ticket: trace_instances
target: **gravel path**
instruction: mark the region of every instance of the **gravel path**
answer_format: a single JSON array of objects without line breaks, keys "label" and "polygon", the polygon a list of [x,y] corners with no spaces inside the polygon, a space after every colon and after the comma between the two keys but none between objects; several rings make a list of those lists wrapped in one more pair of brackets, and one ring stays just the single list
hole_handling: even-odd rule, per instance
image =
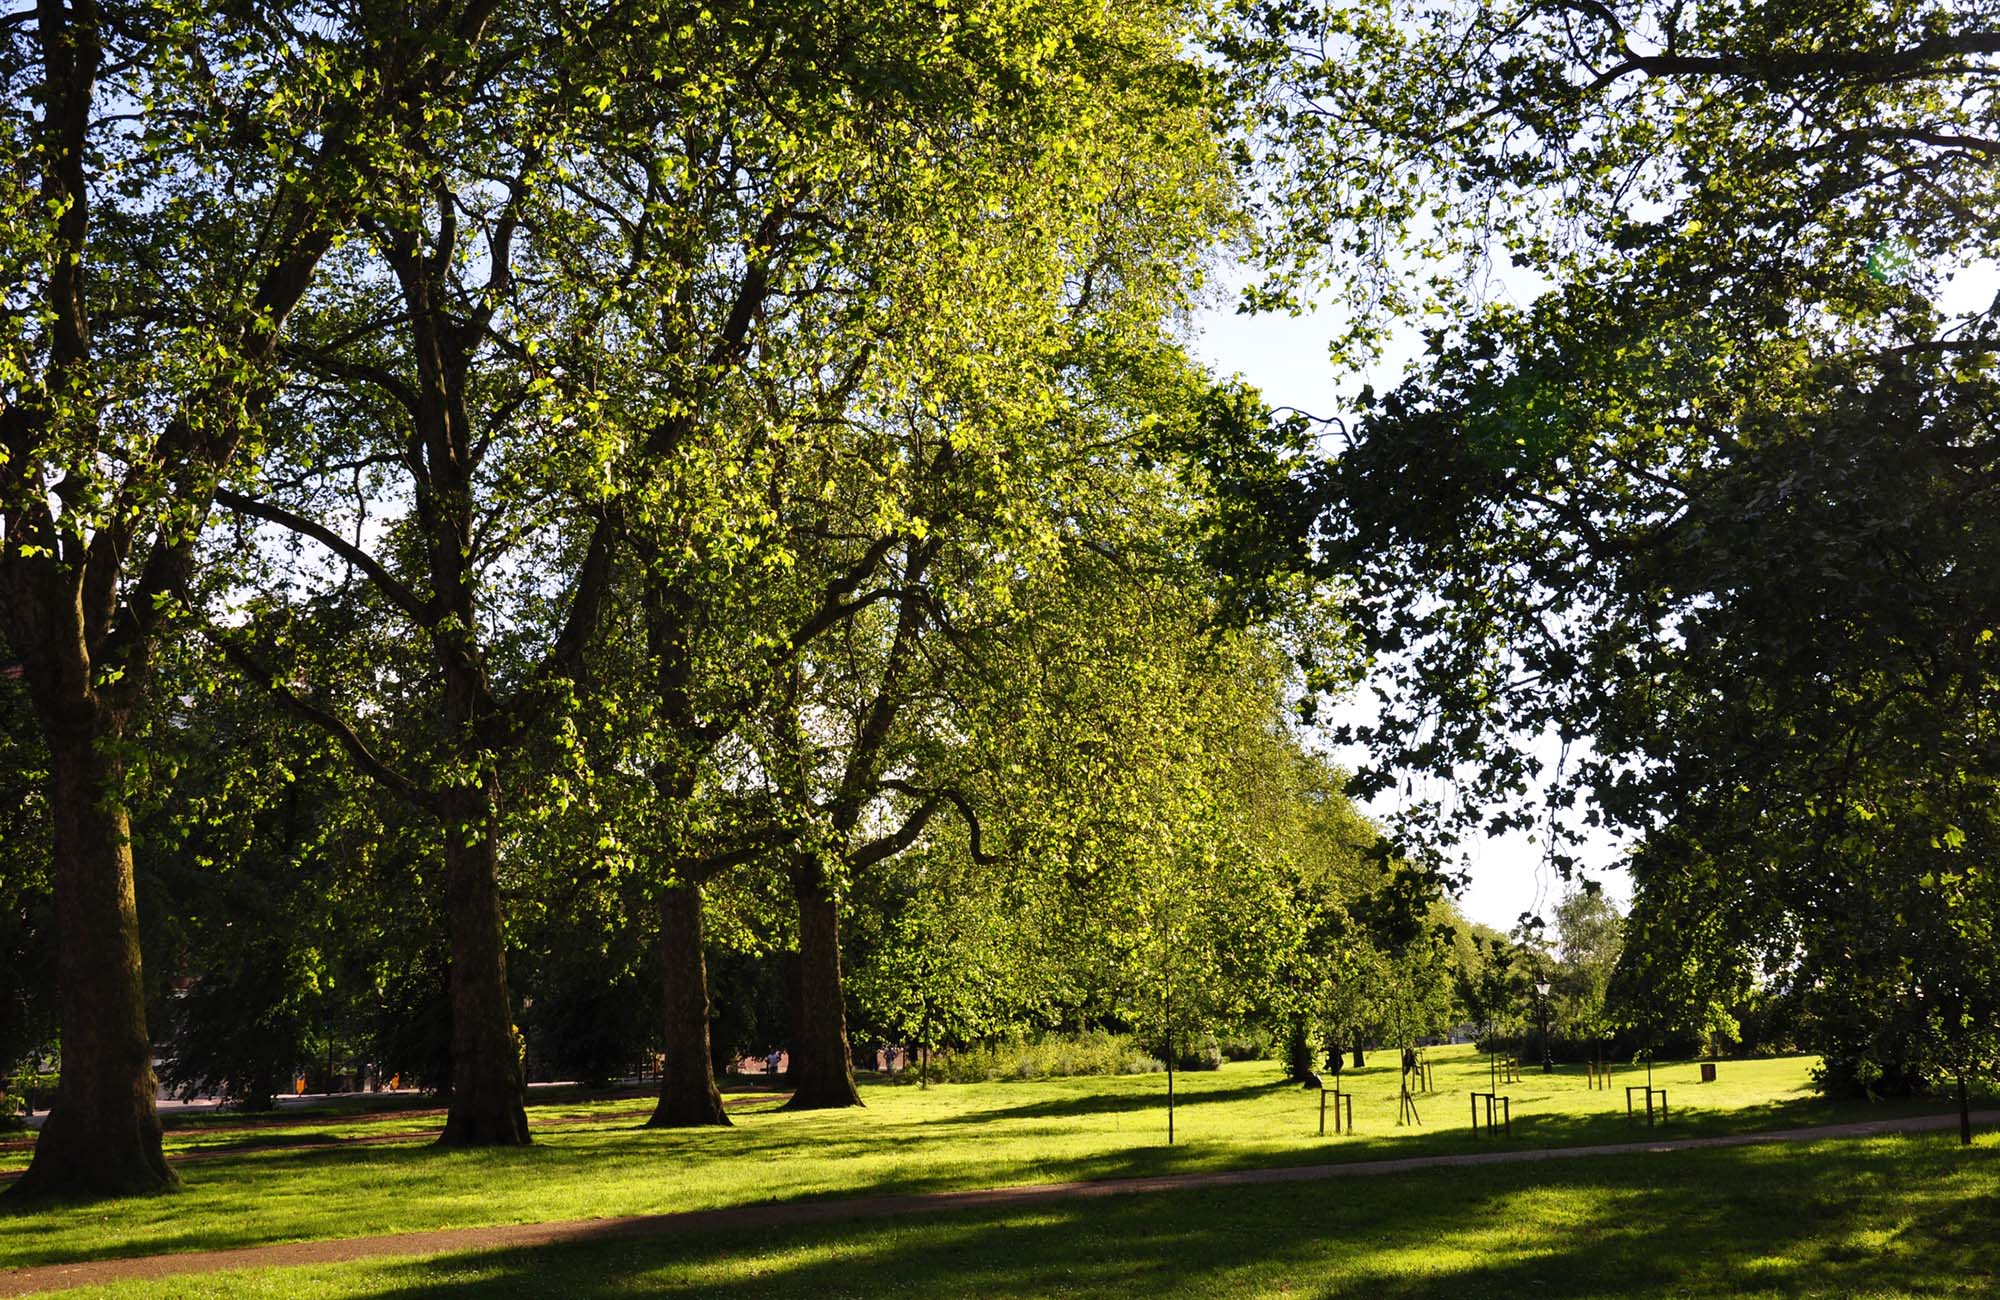
[{"label": "gravel path", "polygon": [[[909,1195],[885,1195],[586,1220],[455,1229],[103,1260],[0,1271],[0,1297],[28,1295],[63,1288],[221,1271],[338,1263],[387,1256],[414,1257],[748,1227],[776,1227],[949,1210],[1001,1208],[1046,1202],[1176,1190],[1313,1181],[1389,1174],[1444,1167],[1520,1163],[1869,1136],[1956,1128],[1956,1113],[1705,1137],[1417,1157],[1331,1164],[1029,1185]],[[2000,1109],[1974,1113],[1976,1126],[2000,1124]]]}]

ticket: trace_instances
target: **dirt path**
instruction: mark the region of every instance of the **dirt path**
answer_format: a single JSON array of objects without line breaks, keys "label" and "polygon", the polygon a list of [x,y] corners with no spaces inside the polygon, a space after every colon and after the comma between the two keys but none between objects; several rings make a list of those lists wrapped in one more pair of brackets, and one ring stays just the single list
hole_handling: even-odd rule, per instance
[{"label": "dirt path", "polygon": [[[776,1227],[949,1210],[1000,1208],[1050,1201],[1205,1188],[1312,1181],[1398,1173],[1442,1167],[1520,1163],[1858,1137],[1956,1128],[1958,1116],[1945,1114],[1707,1137],[1415,1157],[1334,1164],[1027,1185],[921,1194],[887,1195],[584,1220],[456,1229],[105,1260],[0,1271],[0,1298],[75,1287],[209,1272],[343,1263],[366,1258],[450,1254],[744,1227]],[[1976,1126],[2000,1124],[2000,1109],[1974,1113]]]}]

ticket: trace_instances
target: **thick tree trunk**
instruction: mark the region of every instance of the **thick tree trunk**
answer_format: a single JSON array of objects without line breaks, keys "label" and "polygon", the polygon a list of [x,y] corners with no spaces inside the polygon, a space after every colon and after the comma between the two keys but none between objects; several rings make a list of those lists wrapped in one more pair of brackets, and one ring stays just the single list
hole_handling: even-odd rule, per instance
[{"label": "thick tree trunk", "polygon": [[664,1060],[658,1104],[647,1125],[651,1127],[686,1127],[730,1124],[713,1072],[709,1026],[710,1004],[704,951],[701,886],[691,883],[666,890],[661,905],[661,943],[664,977]]},{"label": "thick tree trunk", "polygon": [[164,1160],[144,996],[128,819],[114,747],[121,738],[102,718],[53,726],[44,718],[51,760],[55,900],[59,938],[58,989],[62,1031],[61,1070],[56,1095],[29,1168],[8,1194],[17,1198],[48,1194],[106,1196],[156,1192],[179,1181]]},{"label": "thick tree trunk", "polygon": [[1358,1069],[1365,1068],[1364,1040],[1358,1030],[1352,1046],[1352,1063],[1354,1068]]},{"label": "thick tree trunk", "polygon": [[496,822],[490,785],[461,789],[448,805],[445,853],[448,925],[452,958],[450,976],[452,1015],[451,1093],[446,1123],[438,1145],[457,1147],[526,1145],[531,1142],[524,1109],[524,1082],[507,987],[504,920],[497,878]]},{"label": "thick tree trunk", "polygon": [[783,1074],[788,1081],[795,1081],[798,1057],[798,1044],[804,1039],[805,1023],[803,980],[803,964],[799,951],[787,951],[780,955],[781,976],[784,984],[787,1035],[782,1045],[785,1052],[786,1064]]},{"label": "thick tree trunk", "polygon": [[1304,1082],[1313,1076],[1309,1027],[1305,1015],[1295,1015],[1289,1020],[1285,1051],[1285,1059],[1288,1076],[1292,1082]]},{"label": "thick tree trunk", "polygon": [[791,877],[799,923],[799,992],[800,1034],[794,1043],[791,1074],[794,1090],[788,1109],[820,1109],[862,1106],[853,1074],[844,1011],[844,996],[838,936],[838,902],[817,863],[803,863],[793,867]]}]

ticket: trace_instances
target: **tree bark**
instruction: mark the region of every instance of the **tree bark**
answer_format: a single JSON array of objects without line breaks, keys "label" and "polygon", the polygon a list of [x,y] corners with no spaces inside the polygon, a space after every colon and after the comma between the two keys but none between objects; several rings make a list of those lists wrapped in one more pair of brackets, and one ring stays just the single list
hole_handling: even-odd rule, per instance
[{"label": "tree bark", "polygon": [[798,1044],[803,1040],[805,1031],[804,988],[803,964],[800,951],[786,951],[780,955],[780,968],[785,990],[786,1033],[782,1046],[785,1056],[785,1068],[781,1075],[790,1083],[797,1079]]},{"label": "tree bark", "polygon": [[790,874],[799,919],[799,1035],[794,1043],[791,1075],[795,1092],[787,1109],[822,1109],[862,1106],[853,1074],[845,1019],[843,986],[838,935],[838,902],[817,862],[794,864]]},{"label": "tree bark", "polygon": [[437,1144],[449,1147],[516,1146],[531,1142],[524,1109],[524,1082],[507,987],[504,920],[497,878],[497,829],[491,776],[476,786],[461,787],[447,803],[445,855],[448,929],[452,956],[450,983],[452,1013],[451,1093],[446,1122]]},{"label": "tree bark", "polygon": [[648,1127],[688,1127],[730,1124],[713,1072],[709,1022],[711,1008],[705,963],[701,887],[691,882],[665,890],[661,906],[661,941],[664,991],[664,1061],[658,1102]]},{"label": "tree bark", "polygon": [[1959,1111],[1961,1146],[1971,1147],[1973,1140],[1968,1088],[1965,1074],[1962,1069],[1957,1075],[1956,1088]]},{"label": "tree bark", "polygon": [[1352,1044],[1352,1063],[1354,1068],[1358,1069],[1365,1068],[1364,1040],[1358,1030]]},{"label": "tree bark", "polygon": [[123,730],[94,708],[79,718],[43,720],[51,758],[54,879],[58,937],[58,998],[63,1032],[61,1066],[56,1095],[27,1171],[8,1193],[15,1199],[43,1195],[125,1195],[166,1190],[179,1182],[164,1160],[143,986],[128,817],[115,750]]}]

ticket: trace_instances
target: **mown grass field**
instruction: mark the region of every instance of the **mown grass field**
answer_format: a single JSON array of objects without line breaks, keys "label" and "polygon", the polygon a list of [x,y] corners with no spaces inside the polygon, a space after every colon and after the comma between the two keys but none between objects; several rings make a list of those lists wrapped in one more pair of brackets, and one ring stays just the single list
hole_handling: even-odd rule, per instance
[{"label": "mown grass field", "polygon": [[[244,1134],[174,1133],[172,1148],[297,1135],[307,1146],[227,1154],[183,1165],[181,1192],[134,1202],[48,1207],[0,1216],[0,1267],[449,1227],[561,1220],[819,1198],[1629,1140],[1622,1087],[1593,1092],[1575,1070],[1510,1083],[1515,1120],[1511,1139],[1470,1136],[1466,1091],[1487,1081],[1485,1061],[1464,1049],[1435,1054],[1438,1093],[1420,1100],[1424,1126],[1398,1128],[1394,1058],[1345,1078],[1356,1097],[1357,1135],[1317,1137],[1317,1097],[1283,1082],[1270,1062],[1181,1077],[1177,1145],[1165,1146],[1162,1075],[942,1086],[872,1085],[865,1111],[793,1114],[752,1107],[729,1130],[645,1131],[642,1101],[566,1102],[537,1109],[536,1120],[579,1116],[584,1122],[544,1126],[530,1150],[440,1153],[421,1145],[341,1146],[355,1132],[411,1130],[413,1116],[374,1116],[359,1127],[320,1120]],[[1992,1137],[1962,1157],[1941,1137],[1444,1171],[1385,1179],[1137,1197],[1011,1214],[972,1212],[745,1237],[555,1248],[537,1252],[532,1268],[508,1256],[423,1266],[376,1262],[227,1282],[248,1295],[281,1277],[288,1294],[360,1295],[409,1288],[503,1295],[532,1284],[550,1294],[619,1294],[682,1287],[722,1294],[830,1294],[828,1276],[855,1269],[850,1293],[872,1295],[911,1268],[938,1273],[947,1257],[968,1262],[943,1289],[955,1294],[1043,1294],[1060,1287],[988,1278],[1074,1267],[1081,1294],[1282,1294],[1300,1269],[1299,1294],[1341,1294],[1321,1274],[1511,1277],[1494,1260],[1542,1258],[1562,1238],[1618,1244],[1617,1253],[1677,1243],[1712,1294],[1735,1293],[1699,1236],[1722,1204],[1749,1218],[1734,1230],[1815,1259],[1873,1233],[1913,1231],[1955,1242],[1951,1206],[1967,1200],[1998,1222]],[[1828,1104],[1809,1094],[1805,1059],[1723,1063],[1719,1082],[1701,1086],[1693,1063],[1658,1067],[1654,1082],[1670,1089],[1675,1119],[1655,1136],[1689,1136],[1881,1117],[1912,1109]],[[126,1294],[235,1294],[214,1276]],[[1776,1209],[1788,1184],[1807,1205],[1825,1197],[1825,1220]],[[1092,1274],[1104,1252],[1129,1252],[1130,1277]],[[1211,1278],[1208,1289],[1159,1290],[1182,1273]],[[1901,1197],[1916,1226],[1895,1227]],[[1770,1294],[1860,1294],[1839,1288]],[[1965,1268],[1985,1267],[1966,1243]]]},{"label": "mown grass field", "polygon": [[1987,1135],[1966,1152],[1948,1135],[1906,1137],[1436,1170],[1366,1180],[1163,1193],[1053,1204],[1015,1212],[981,1211],[494,1252],[153,1280],[65,1294],[98,1297],[460,1297],[467,1300],[697,1296],[726,1300],[892,1300],[897,1297],[1104,1297],[1108,1300],[1193,1300],[1197,1297],[1431,1297],[1459,1299],[1614,1297],[1989,1297],[2000,1292],[2000,1142]]}]

